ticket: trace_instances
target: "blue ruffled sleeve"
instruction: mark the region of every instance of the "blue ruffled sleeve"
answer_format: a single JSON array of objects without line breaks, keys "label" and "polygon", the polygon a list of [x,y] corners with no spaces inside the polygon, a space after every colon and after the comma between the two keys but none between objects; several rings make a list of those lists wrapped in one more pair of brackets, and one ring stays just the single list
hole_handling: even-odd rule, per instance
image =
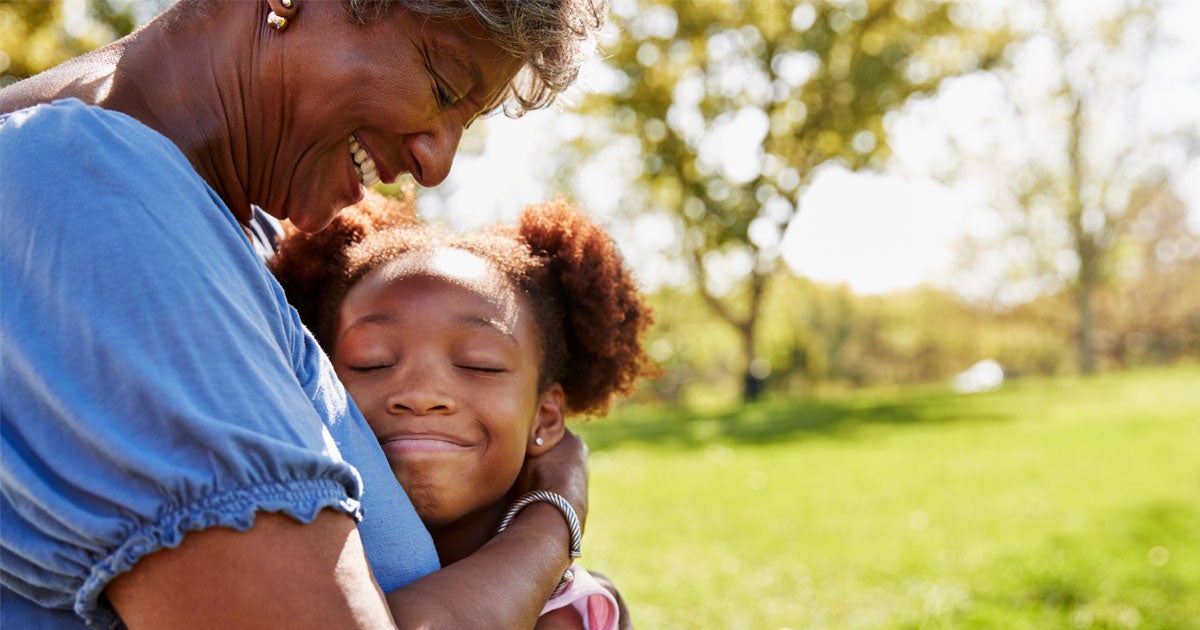
[{"label": "blue ruffled sleeve", "polygon": [[47,609],[72,609],[89,624],[112,625],[118,621],[101,596],[109,581],[155,550],[178,545],[187,532],[217,525],[247,530],[259,511],[281,512],[306,523],[327,507],[358,517],[363,484],[356,469],[344,461],[322,414],[298,375],[313,358],[296,356],[306,337],[227,209],[169,141],[128,117],[69,101],[18,112],[0,120],[0,292],[0,375],[0,519],[0,580],[6,590]]}]

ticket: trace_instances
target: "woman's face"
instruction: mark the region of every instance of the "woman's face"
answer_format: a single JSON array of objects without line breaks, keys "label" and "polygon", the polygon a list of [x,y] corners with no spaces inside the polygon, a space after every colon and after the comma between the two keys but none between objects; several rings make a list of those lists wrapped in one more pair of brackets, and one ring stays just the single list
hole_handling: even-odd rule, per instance
[{"label": "woman's face", "polygon": [[385,183],[410,172],[422,186],[434,186],[446,178],[464,128],[479,114],[495,107],[522,62],[499,48],[473,19],[456,21],[432,20],[395,6],[384,16],[362,25],[353,21],[344,2],[304,2],[286,31],[270,34],[282,60],[276,72],[265,72],[264,92],[271,92],[273,78],[279,77],[280,99],[267,96],[263,118],[278,117],[277,121],[259,121],[269,132],[254,144],[270,152],[257,158],[267,169],[258,200],[269,211],[308,232],[322,229],[338,211],[362,198],[361,185],[374,183],[371,170]]},{"label": "woman's face", "polygon": [[538,392],[539,349],[535,327],[514,287],[486,261],[462,250],[443,248],[432,254],[410,254],[370,273],[351,288],[341,306],[333,341],[332,361],[339,376],[376,435],[398,480],[409,494],[421,518],[431,527],[443,525],[469,514],[496,507],[515,482],[540,417],[555,411]]}]

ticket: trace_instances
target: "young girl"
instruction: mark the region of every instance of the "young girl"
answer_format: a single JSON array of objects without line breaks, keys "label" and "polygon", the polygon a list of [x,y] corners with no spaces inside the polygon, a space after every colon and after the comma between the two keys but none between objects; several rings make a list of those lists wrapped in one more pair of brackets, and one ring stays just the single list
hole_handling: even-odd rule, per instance
[{"label": "young girl", "polygon": [[[528,207],[516,227],[501,226],[468,236],[446,235],[416,220],[412,205],[373,195],[341,213],[329,228],[314,234],[294,233],[284,240],[272,266],[288,297],[331,358],[338,375],[376,435],[396,475],[432,535],[443,566],[465,557],[488,541],[514,498],[513,486],[526,458],[541,455],[563,438],[565,415],[604,415],[615,396],[628,393],[649,365],[641,340],[651,315],[614,244],[598,226],[560,201]],[[616,600],[582,569],[572,566],[573,581],[542,610],[545,625],[568,618],[587,628],[617,627]]]}]

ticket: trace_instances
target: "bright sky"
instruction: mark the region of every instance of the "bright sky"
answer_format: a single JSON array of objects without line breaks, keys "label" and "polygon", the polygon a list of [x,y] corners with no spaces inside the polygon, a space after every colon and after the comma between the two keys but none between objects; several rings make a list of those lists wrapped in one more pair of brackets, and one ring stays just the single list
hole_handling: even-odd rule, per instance
[{"label": "bright sky", "polygon": [[[981,124],[979,114],[997,108],[994,82],[966,80],[956,85],[953,94],[925,106],[923,111],[893,121],[894,167],[883,173],[852,173],[834,166],[822,169],[801,201],[802,212],[783,239],[783,259],[798,274],[826,283],[845,283],[858,293],[882,293],[923,283],[948,284],[963,235],[985,236],[998,229],[977,188],[951,189],[922,174],[932,162],[929,124],[969,130]],[[548,151],[558,139],[578,133],[579,117],[559,112],[534,112],[519,120],[496,118],[483,121],[475,141],[484,147],[478,155],[460,155],[447,183],[424,202],[425,211],[463,230],[500,220],[511,220],[523,205],[553,196],[549,176],[556,165],[547,162]],[[1187,33],[1182,44],[1158,63],[1158,89],[1153,95],[1155,120],[1176,120],[1200,130],[1200,84],[1193,64],[1200,58],[1200,40]],[[614,220],[610,229],[642,279],[649,286],[681,279],[681,269],[658,254],[679,238],[666,223],[649,218],[632,225]],[[585,209],[599,217],[613,217],[622,183],[629,174],[630,158],[615,147],[606,154],[596,156],[583,172]],[[1175,166],[1186,173],[1179,191],[1188,203],[1195,230],[1200,234],[1200,160]],[[739,145],[739,138],[758,137],[755,118],[746,116],[744,133],[726,128],[718,153],[754,158],[754,147]],[[1200,23],[1200,1],[1176,0],[1167,3],[1167,27],[1180,29]],[[603,80],[585,71],[582,82]],[[1084,9],[1098,6],[1085,2]]]}]

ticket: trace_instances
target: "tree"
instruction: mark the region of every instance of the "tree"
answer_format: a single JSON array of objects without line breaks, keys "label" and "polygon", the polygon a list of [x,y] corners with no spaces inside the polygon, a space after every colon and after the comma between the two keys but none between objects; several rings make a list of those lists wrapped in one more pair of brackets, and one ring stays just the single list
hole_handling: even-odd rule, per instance
[{"label": "tree", "polygon": [[804,2],[796,0],[700,0],[680,4],[665,0],[631,0],[615,4],[613,18],[620,38],[605,51],[616,78],[614,88],[585,101],[585,111],[610,123],[606,132],[636,141],[643,166],[632,193],[635,208],[671,215],[681,237],[679,251],[708,307],[739,333],[744,361],[743,400],[753,400],[761,393],[765,365],[755,347],[763,297],[780,264],[780,239],[799,211],[804,192],[820,166],[834,161],[853,169],[880,167],[889,154],[883,119],[914,94],[932,92],[945,77],[991,66],[998,59],[1006,37],[967,28],[955,21],[960,12],[948,4],[918,0],[865,0]]},{"label": "tree", "polygon": [[[1171,197],[1189,159],[1197,154],[1200,133],[1194,108],[1200,105],[1200,73],[1193,64],[1164,80],[1163,62],[1180,42],[1162,30],[1170,14],[1155,0],[1124,0],[1109,11],[1072,12],[1069,3],[1044,0],[1007,5],[1005,18],[1019,39],[987,79],[1004,107],[975,119],[965,119],[946,136],[950,158],[942,169],[947,179],[982,185],[1005,230],[999,242],[976,248],[974,266],[1000,268],[1006,276],[999,302],[1010,303],[1066,288],[1074,300],[1076,363],[1080,373],[1096,370],[1098,343],[1095,300],[1098,289],[1121,280],[1122,252],[1132,250],[1140,217]],[[923,131],[921,142],[931,142],[930,134]],[[1173,105],[1184,113],[1169,114]]]}]

